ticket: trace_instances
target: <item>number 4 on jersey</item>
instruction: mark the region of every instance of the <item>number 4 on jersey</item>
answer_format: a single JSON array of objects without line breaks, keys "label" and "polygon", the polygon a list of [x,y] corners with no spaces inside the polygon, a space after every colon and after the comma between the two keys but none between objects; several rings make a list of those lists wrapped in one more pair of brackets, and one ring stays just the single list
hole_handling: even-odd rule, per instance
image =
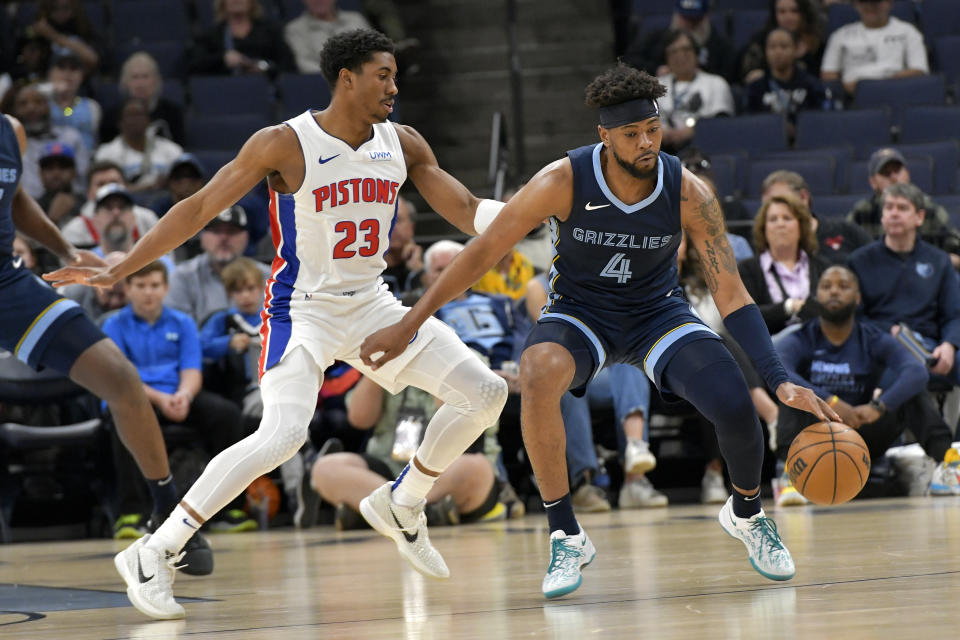
[{"label": "number 4 on jersey", "polygon": [[630,259],[626,258],[624,253],[615,253],[600,273],[601,276],[605,277],[616,278],[619,284],[625,284],[631,278],[632,274],[630,270]]}]

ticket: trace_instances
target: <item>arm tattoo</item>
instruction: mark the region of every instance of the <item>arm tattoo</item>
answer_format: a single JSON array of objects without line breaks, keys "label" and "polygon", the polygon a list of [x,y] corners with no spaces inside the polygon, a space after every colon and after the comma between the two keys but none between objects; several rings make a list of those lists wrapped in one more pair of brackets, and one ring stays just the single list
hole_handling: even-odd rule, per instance
[{"label": "arm tattoo", "polygon": [[726,234],[723,216],[718,200],[714,197],[698,206],[699,214],[705,224],[705,231],[709,237],[705,239],[706,259],[705,270],[713,269],[713,273],[718,274],[721,266],[728,273],[737,273],[737,265],[733,251]]},{"label": "arm tattoo", "polygon": [[716,237],[725,233],[723,215],[718,203],[716,197],[712,197],[711,199],[698,205],[699,213],[705,224],[705,230],[709,236]]}]

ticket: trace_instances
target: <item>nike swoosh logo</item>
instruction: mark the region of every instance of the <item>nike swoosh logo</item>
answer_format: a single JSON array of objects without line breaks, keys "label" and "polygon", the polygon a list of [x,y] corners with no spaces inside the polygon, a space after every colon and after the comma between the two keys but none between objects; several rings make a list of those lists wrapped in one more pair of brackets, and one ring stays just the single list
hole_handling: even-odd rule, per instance
[{"label": "nike swoosh logo", "polygon": [[198,528],[196,527],[195,527],[185,518],[182,519],[182,520],[184,524],[191,528],[195,530]]},{"label": "nike swoosh logo", "polygon": [[418,531],[411,535],[407,532],[397,518],[391,507],[390,510],[391,515],[396,523],[407,542],[413,544],[418,538]]},{"label": "nike swoosh logo", "polygon": [[141,584],[145,584],[151,580],[155,577],[155,573],[153,576],[147,577],[142,570],[142,565],[138,552],[138,577]]},{"label": "nike swoosh logo", "polygon": [[12,264],[13,268],[17,269],[21,267],[23,263],[22,257],[18,256],[13,260]]},{"label": "nike swoosh logo", "polygon": [[340,155],[341,154],[337,154],[337,155],[332,156],[325,159],[321,156],[319,159],[319,164],[324,164],[334,159]]},{"label": "nike swoosh logo", "polygon": [[585,206],[585,210],[590,211],[607,207],[611,206],[610,205],[609,203],[605,204],[597,205],[592,205],[592,203],[588,202]]}]

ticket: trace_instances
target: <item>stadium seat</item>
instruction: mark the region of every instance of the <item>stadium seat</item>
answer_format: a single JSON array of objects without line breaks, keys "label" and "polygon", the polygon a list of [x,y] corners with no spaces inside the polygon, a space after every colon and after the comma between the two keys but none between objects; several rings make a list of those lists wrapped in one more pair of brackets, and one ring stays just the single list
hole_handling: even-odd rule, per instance
[{"label": "stadium seat", "polygon": [[736,195],[740,190],[740,186],[737,178],[737,160],[735,156],[731,155],[714,155],[709,158],[710,168],[714,177],[714,185],[718,196],[722,198],[728,196]]},{"label": "stadium seat", "polygon": [[868,194],[867,189],[862,193],[855,193],[840,195],[819,196],[812,199],[811,203],[815,214],[819,217],[828,218],[841,218],[845,217],[857,202]]},{"label": "stadium seat", "polygon": [[233,159],[235,152],[226,151],[200,150],[193,153],[207,172],[208,177],[213,175],[222,167]]},{"label": "stadium seat", "polygon": [[918,25],[918,17],[915,9],[916,3],[910,0],[895,0],[891,12],[892,16],[914,25]]},{"label": "stadium seat", "polygon": [[323,109],[327,107],[331,99],[331,95],[328,85],[320,74],[304,74],[284,73],[277,78],[277,86],[280,96],[281,117],[285,119],[298,115],[308,108]]},{"label": "stadium seat", "polygon": [[113,5],[113,24],[114,40],[117,44],[162,41],[187,41],[189,33],[185,6],[181,0],[141,0],[137,2],[118,2]]},{"label": "stadium seat", "polygon": [[211,116],[193,116],[187,119],[185,137],[185,147],[192,150],[209,150],[237,152],[248,137],[261,128],[268,126],[271,122],[256,116],[247,115],[235,116]]},{"label": "stadium seat", "polygon": [[162,97],[178,105],[183,106],[186,104],[184,87],[181,81],[174,79],[165,79],[161,93]]},{"label": "stadium seat", "polygon": [[694,144],[708,154],[742,151],[752,155],[773,151],[778,151],[787,149],[786,127],[782,116],[777,114],[762,114],[731,118],[722,117],[703,119],[696,123]]},{"label": "stadium seat", "polygon": [[795,150],[765,154],[757,159],[764,160],[770,159],[791,160],[811,160],[825,162],[831,162],[835,167],[835,189],[841,193],[847,189],[847,179],[849,166],[853,159],[853,149],[849,146],[836,146],[805,150]]},{"label": "stadium seat", "polygon": [[[934,160],[929,156],[904,154],[906,158],[911,177],[911,182],[928,194],[933,192],[933,172]],[[870,190],[868,175],[868,161],[856,161],[851,164],[849,182],[851,195],[858,194],[863,198]]]},{"label": "stadium seat", "polygon": [[933,142],[895,145],[908,158],[915,155],[929,156],[934,160],[933,173],[933,185],[931,193],[952,193],[955,189],[957,168],[960,163],[960,151],[956,140],[950,139],[945,136],[939,141]]},{"label": "stadium seat", "polygon": [[858,109],[888,106],[894,110],[894,122],[900,122],[899,110],[906,105],[941,105],[946,103],[946,81],[942,74],[878,80],[861,80],[857,84],[853,106]]},{"label": "stadium seat", "polygon": [[182,42],[170,41],[157,41],[155,42],[143,42],[137,43],[129,42],[117,46],[113,53],[113,65],[118,74],[125,60],[134,53],[141,51],[148,52],[156,61],[163,79],[182,77],[184,73],[183,65],[184,53],[184,46]]},{"label": "stadium seat", "polygon": [[960,228],[960,195],[953,194],[955,195],[939,195],[934,198],[935,203],[944,207],[947,211],[954,226]]},{"label": "stadium seat", "polygon": [[811,194],[832,194],[835,190],[835,161],[829,155],[819,159],[792,159],[782,158],[754,160],[749,163],[747,169],[746,192],[749,196],[758,197],[762,195],[762,183],[767,176],[777,170],[783,170],[794,171],[802,176],[810,187]]},{"label": "stadium seat", "polygon": [[915,143],[941,141],[945,139],[960,139],[960,107],[953,105],[941,105],[937,106],[916,106],[906,107],[902,113],[899,141],[903,143]]},{"label": "stadium seat", "polygon": [[762,10],[739,10],[732,13],[731,36],[731,40],[736,50],[739,51],[746,47],[754,36],[763,29],[767,21],[770,12],[764,9]]},{"label": "stadium seat", "polygon": [[799,111],[797,118],[795,148],[806,149],[821,147],[832,147],[840,144],[852,146],[858,156],[863,157],[876,148],[890,144],[890,115],[888,109],[866,109],[851,111]]},{"label": "stadium seat", "polygon": [[[718,12],[731,11],[735,12],[740,11],[746,11],[757,10],[758,4],[756,0],[715,0],[712,4],[712,11]],[[672,5],[675,6],[677,2],[673,2]],[[765,14],[769,12],[764,10]]]},{"label": "stadium seat", "polygon": [[925,0],[919,5],[920,23],[927,42],[940,36],[960,34],[960,15],[955,0]]},{"label": "stadium seat", "polygon": [[[955,84],[960,81],[960,35],[948,35],[934,39],[934,50],[935,58],[939,71],[946,76],[948,83]],[[930,42],[930,38],[926,41]]]},{"label": "stadium seat", "polygon": [[644,17],[650,15],[661,15],[670,16],[674,12],[676,5],[676,0],[633,0],[631,10],[631,15],[637,17]]},{"label": "stadium seat", "polygon": [[256,115],[266,118],[272,118],[273,88],[264,76],[192,76],[189,81],[189,87],[192,107],[196,115],[213,115],[224,114],[239,115],[243,114]]},{"label": "stadium seat", "polygon": [[761,198],[744,198],[740,201],[753,218],[755,217],[762,204]]},{"label": "stadium seat", "polygon": [[91,25],[97,34],[102,37],[106,37],[108,30],[108,24],[105,3],[100,0],[84,0],[83,7],[87,17]]},{"label": "stadium seat", "polygon": [[642,40],[652,33],[664,30],[669,27],[671,20],[671,14],[648,13],[639,15],[635,14],[631,19],[633,25],[634,40]]}]

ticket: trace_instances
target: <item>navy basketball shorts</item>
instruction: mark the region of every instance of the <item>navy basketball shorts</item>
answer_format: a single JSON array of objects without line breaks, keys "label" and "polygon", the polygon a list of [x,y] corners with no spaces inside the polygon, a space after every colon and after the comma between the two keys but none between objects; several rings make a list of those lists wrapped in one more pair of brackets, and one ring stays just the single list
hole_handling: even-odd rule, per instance
[{"label": "navy basketball shorts", "polygon": [[550,303],[527,338],[524,349],[539,343],[552,342],[564,346],[574,358],[577,369],[569,389],[576,395],[582,395],[588,382],[607,365],[619,362],[640,367],[661,392],[669,395],[669,390],[663,387],[661,376],[672,355],[685,344],[702,339],[720,340],[719,336],[702,322],[682,295],[675,293],[640,308],[634,307],[616,311],[600,309],[580,302],[563,299]]},{"label": "navy basketball shorts", "polygon": [[67,375],[77,358],[93,344],[106,337],[83,313],[82,308],[73,301],[59,295],[30,271],[19,267],[19,263],[5,256],[3,265],[0,269],[0,298],[4,301],[0,308],[0,347],[12,353],[32,368],[50,367]]}]

